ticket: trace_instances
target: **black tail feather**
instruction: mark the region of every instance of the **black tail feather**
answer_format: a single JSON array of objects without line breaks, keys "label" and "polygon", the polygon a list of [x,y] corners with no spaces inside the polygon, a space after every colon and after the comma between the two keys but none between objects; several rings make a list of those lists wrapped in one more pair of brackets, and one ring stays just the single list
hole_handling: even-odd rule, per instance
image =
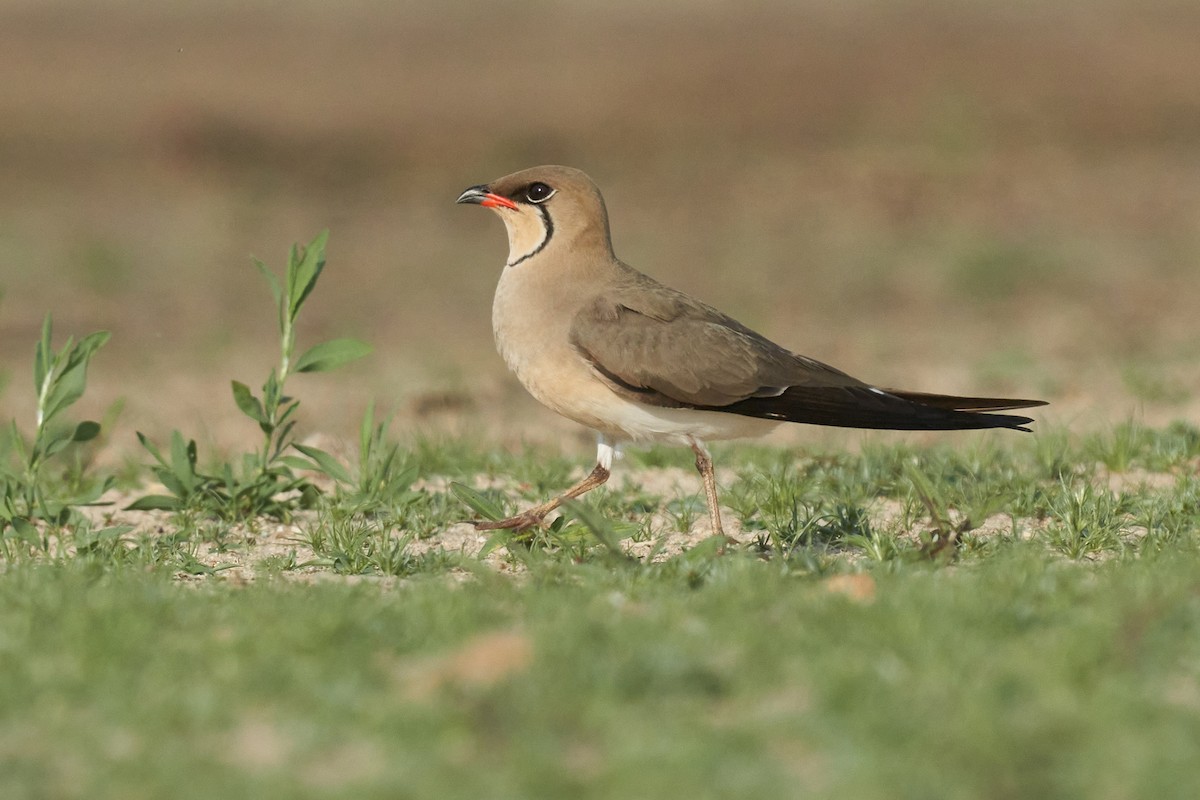
[{"label": "black tail feather", "polygon": [[817,425],[857,428],[903,430],[946,430],[1003,428],[1026,431],[1033,418],[1023,416],[980,412],[1046,405],[1041,401],[1014,399],[960,397],[880,389],[864,386],[794,386],[773,397],[752,397],[728,405],[709,409],[761,418]]},{"label": "black tail feather", "polygon": [[891,389],[883,389],[887,394],[922,405],[948,410],[970,412],[1000,411],[1035,407],[1047,405],[1046,401],[1008,398],[990,398],[968,397],[926,393]]}]

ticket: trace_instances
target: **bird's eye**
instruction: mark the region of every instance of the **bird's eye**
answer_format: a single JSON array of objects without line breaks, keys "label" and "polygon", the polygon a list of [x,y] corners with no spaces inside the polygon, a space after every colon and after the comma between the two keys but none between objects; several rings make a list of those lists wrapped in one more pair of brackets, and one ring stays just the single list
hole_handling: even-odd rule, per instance
[{"label": "bird's eye", "polygon": [[529,202],[535,204],[539,204],[544,202],[550,198],[556,191],[546,184],[541,182],[535,182],[530,184],[526,191],[526,197]]}]

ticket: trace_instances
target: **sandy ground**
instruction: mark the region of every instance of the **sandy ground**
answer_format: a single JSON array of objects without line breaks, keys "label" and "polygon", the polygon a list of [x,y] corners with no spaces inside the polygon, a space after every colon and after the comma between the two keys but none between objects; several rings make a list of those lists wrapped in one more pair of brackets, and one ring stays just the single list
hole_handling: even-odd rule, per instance
[{"label": "sandy ground", "polygon": [[[370,580],[392,585],[401,579],[385,576],[339,575],[319,559],[309,544],[309,531],[321,523],[316,512],[298,512],[289,523],[261,519],[250,525],[213,524],[223,528],[220,544],[210,541],[195,544],[196,569],[177,574],[184,583],[203,583],[213,579],[241,584],[269,577],[305,582],[324,580]],[[623,550],[636,560],[660,562],[673,558],[711,539],[713,530],[703,509],[703,491],[699,478],[690,470],[671,468],[622,468],[611,486],[599,491],[630,492],[662,498],[659,509],[651,514],[648,538],[625,538],[619,543]],[[477,531],[468,520],[473,513],[463,506],[463,522],[454,523],[424,538],[411,539],[406,552],[416,557],[438,552],[454,555],[498,573],[519,576],[525,571],[520,558],[514,558],[505,547],[494,547],[481,557],[492,533]],[[142,493],[111,492],[102,499],[107,505],[84,510],[95,525],[131,525],[130,539],[146,534],[156,536],[173,529],[174,523],[169,513],[125,511],[121,509]],[[903,506],[897,500],[878,498],[865,506],[871,529],[896,536],[903,545],[925,547],[939,525],[926,516],[913,525],[905,523]],[[944,522],[977,541],[994,536],[1015,536],[1027,540],[1035,537],[1050,523],[1046,520],[1020,519],[1001,512],[966,524],[956,508]],[[1168,490],[1176,484],[1179,474],[1154,472],[1138,468],[1118,473],[1096,465],[1094,486],[1117,494]],[[762,530],[746,530],[732,509],[723,508],[722,518],[726,536],[734,546],[755,548],[764,543]],[[670,500],[694,497],[700,505],[688,529],[679,529],[676,517],[664,509]],[[479,474],[472,483],[476,489],[506,488],[515,492],[515,480]],[[412,489],[429,492],[449,492],[449,482],[437,478],[418,481]],[[843,591],[857,598],[869,590],[852,582],[830,586],[830,591]],[[733,470],[718,470],[718,484],[727,488],[738,479]],[[452,569],[452,575],[469,580],[473,568]],[[1145,532],[1132,524],[1124,535],[1135,539]],[[842,554],[852,563],[867,557],[858,552]],[[398,540],[409,532],[396,529],[388,535]],[[1200,461],[1191,467],[1200,471]]]}]

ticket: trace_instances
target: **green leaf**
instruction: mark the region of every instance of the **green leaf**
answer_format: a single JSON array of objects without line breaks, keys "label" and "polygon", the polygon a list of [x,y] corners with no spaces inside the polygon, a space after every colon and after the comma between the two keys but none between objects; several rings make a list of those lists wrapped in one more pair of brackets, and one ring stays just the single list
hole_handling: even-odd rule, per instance
[{"label": "green leaf", "polygon": [[53,359],[54,365],[60,369],[56,376],[51,369],[49,380],[49,390],[44,396],[40,396],[43,425],[49,423],[55,416],[78,400],[83,394],[86,387],[86,374],[88,365],[95,352],[109,340],[110,336],[108,332],[102,331],[89,335],[72,347],[69,339],[62,353]]},{"label": "green leaf", "polygon": [[109,341],[111,337],[111,333],[107,331],[99,331],[90,334],[80,341],[73,350],[69,359],[72,363],[76,360],[83,361],[87,360],[101,347]]},{"label": "green leaf", "polygon": [[177,477],[188,494],[195,488],[196,484],[195,466],[197,455],[195,440],[189,440],[185,443],[182,435],[177,430],[172,432],[171,449],[171,471]]},{"label": "green leaf", "polygon": [[21,540],[27,544],[34,546],[40,546],[41,542],[40,534],[37,528],[28,519],[21,517],[14,517],[11,522],[14,529]]},{"label": "green leaf", "polygon": [[267,379],[264,383],[263,388],[263,406],[265,410],[272,411],[278,408],[281,401],[281,393],[282,387],[276,372],[273,367]]},{"label": "green leaf", "polygon": [[193,556],[189,554],[182,557],[177,568],[180,572],[191,575],[212,575],[216,574],[217,570],[199,561]]},{"label": "green leaf", "polygon": [[366,463],[368,457],[372,447],[373,439],[373,435],[375,431],[374,420],[374,400],[369,401],[360,424],[359,439],[360,448],[359,449],[361,462]]},{"label": "green leaf", "polygon": [[147,495],[136,500],[124,508],[125,510],[144,511],[152,510],[175,511],[182,508],[182,503],[179,498],[165,495]]},{"label": "green leaf", "polygon": [[[299,401],[293,401],[291,397],[283,397],[281,400],[281,406],[282,410],[277,410],[276,417],[276,428],[284,425],[297,410],[299,406]],[[292,421],[290,424],[294,425],[296,421]]]},{"label": "green leaf", "polygon": [[94,421],[82,421],[76,427],[73,433],[72,441],[77,442],[86,442],[96,438],[99,434],[101,430],[100,424]]},{"label": "green leaf", "polygon": [[293,447],[313,460],[321,472],[341,483],[351,483],[353,479],[346,467],[330,454],[317,448],[304,445],[294,442]]},{"label": "green leaf", "polygon": [[61,452],[66,446],[72,442],[72,431],[68,430],[57,429],[52,432],[44,429],[35,446],[35,450],[40,449],[41,453],[47,458]]},{"label": "green leaf", "polygon": [[261,425],[266,424],[268,420],[262,404],[252,393],[248,386],[234,379],[231,383],[233,397],[239,409],[246,415]]},{"label": "green leaf", "polygon": [[167,468],[152,468],[158,480],[173,495],[183,500],[189,498],[192,493],[189,487],[184,485],[176,475]]},{"label": "green leaf", "polygon": [[514,535],[511,531],[503,530],[497,530],[485,541],[478,554],[477,558],[482,560],[495,550],[501,547],[507,547],[514,537]]},{"label": "green leaf", "polygon": [[156,461],[164,467],[169,467],[168,463],[164,458],[156,445],[151,442],[147,436],[140,432],[136,432],[136,436],[144,448],[154,457]]},{"label": "green leaf", "polygon": [[294,368],[294,372],[315,372],[328,371],[365,356],[371,352],[371,346],[359,340],[348,338],[342,338],[321,343],[308,350],[297,359]]},{"label": "green leaf", "polygon": [[288,310],[291,320],[295,319],[301,306],[313,289],[325,265],[325,249],[329,232],[324,230],[298,254],[294,247],[289,260],[287,279]]},{"label": "green leaf", "polygon": [[459,482],[451,482],[450,487],[451,493],[459,500],[485,518],[492,521],[500,520],[505,516],[501,508],[491,500],[477,491]]},{"label": "green leaf", "polygon": [[270,455],[271,460],[278,458],[286,447],[291,443],[291,433],[297,423],[294,420],[287,423],[279,429],[275,437],[275,443],[274,448]]},{"label": "green leaf", "polygon": [[290,470],[296,470],[322,472],[320,466],[309,459],[294,455],[287,455],[285,456],[277,456],[273,459],[273,463],[280,465]]}]

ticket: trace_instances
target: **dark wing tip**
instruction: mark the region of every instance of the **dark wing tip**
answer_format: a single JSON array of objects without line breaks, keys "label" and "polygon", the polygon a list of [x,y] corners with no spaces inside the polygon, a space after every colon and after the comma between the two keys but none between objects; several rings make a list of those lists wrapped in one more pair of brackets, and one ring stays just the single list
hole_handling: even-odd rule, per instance
[{"label": "dark wing tip", "polygon": [[1039,407],[1048,405],[1048,401],[1014,398],[993,398],[960,396],[928,393],[893,389],[882,389],[888,394],[921,405],[946,410],[968,412],[987,412]]},{"label": "dark wing tip", "polygon": [[[779,396],[748,398],[725,406],[704,408],[751,416],[800,423],[853,428],[904,430],[956,430],[1001,428],[1032,432],[1026,426],[1034,422],[1031,417],[983,412],[975,407],[981,405],[988,411],[1008,409],[1010,400],[950,397],[906,392],[898,393],[861,386],[792,386]],[[916,398],[928,398],[931,402],[921,402]]]}]

